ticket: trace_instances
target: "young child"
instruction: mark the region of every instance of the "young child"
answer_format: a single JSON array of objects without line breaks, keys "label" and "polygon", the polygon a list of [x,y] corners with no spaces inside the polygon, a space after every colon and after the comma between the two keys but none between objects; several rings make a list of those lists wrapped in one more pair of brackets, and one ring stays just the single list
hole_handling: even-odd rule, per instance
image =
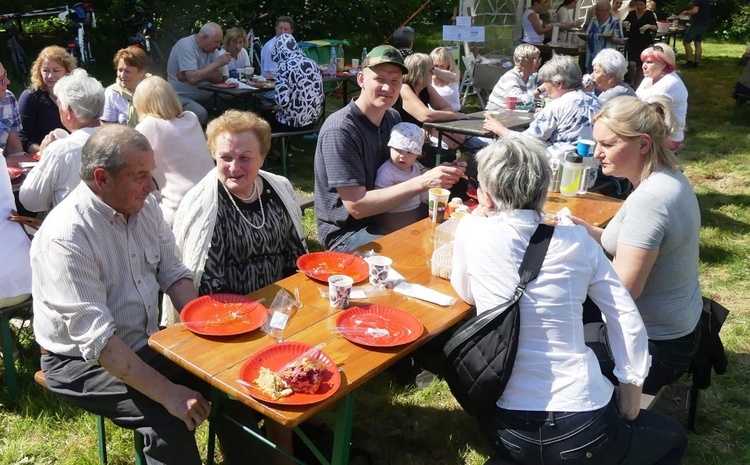
[{"label": "young child", "polygon": [[461,111],[461,106],[459,96],[459,87],[460,73],[453,56],[451,49],[444,47],[438,47],[433,50],[430,55],[433,61],[432,84],[435,89],[451,106],[454,111]]},{"label": "young child", "polygon": [[[420,175],[421,165],[415,161],[422,153],[422,148],[424,141],[424,130],[412,123],[399,123],[393,127],[388,145],[390,149],[390,158],[378,169],[375,182],[375,188],[386,188],[406,181]],[[392,232],[425,217],[427,213],[426,205],[427,193],[416,195],[390,211],[381,215],[381,226],[386,233]]]}]

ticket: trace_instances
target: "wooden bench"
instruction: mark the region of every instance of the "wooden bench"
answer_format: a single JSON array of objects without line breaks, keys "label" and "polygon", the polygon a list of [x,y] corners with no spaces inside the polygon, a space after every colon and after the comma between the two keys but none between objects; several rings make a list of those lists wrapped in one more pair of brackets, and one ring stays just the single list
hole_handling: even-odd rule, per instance
[{"label": "wooden bench", "polygon": [[13,346],[14,339],[12,336],[10,320],[16,316],[20,316],[27,320],[31,315],[32,298],[30,297],[24,301],[14,305],[0,308],[0,339],[2,342],[2,352],[4,368],[4,375],[5,381],[11,405],[17,401],[19,393]]},{"label": "wooden bench", "polygon": [[[102,464],[106,465],[108,461],[106,447],[106,437],[104,417],[97,415],[96,416],[99,455]],[[146,460],[143,452],[144,444],[144,439],[142,434],[135,430],[134,431],[134,438],[135,460],[135,465],[146,465]],[[46,389],[47,387],[43,372],[40,370],[35,373],[34,379],[38,384]]]}]

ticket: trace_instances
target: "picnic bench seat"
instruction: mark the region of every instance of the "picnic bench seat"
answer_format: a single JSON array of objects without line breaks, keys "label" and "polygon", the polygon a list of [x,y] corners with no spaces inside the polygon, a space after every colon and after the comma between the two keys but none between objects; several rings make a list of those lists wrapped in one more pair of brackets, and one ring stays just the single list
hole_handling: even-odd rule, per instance
[{"label": "picnic bench seat", "polygon": [[[108,461],[106,447],[106,436],[104,418],[100,415],[96,415],[96,416],[99,456],[102,464],[106,465]],[[135,460],[135,465],[146,465],[146,460],[143,452],[144,444],[144,439],[141,433],[134,429],[134,438]],[[35,372],[34,379],[41,387],[47,388],[46,382],[43,371],[40,371]]]},{"label": "picnic bench seat", "polygon": [[314,196],[305,194],[296,193],[296,200],[303,214],[303,216],[306,209],[314,206]]}]

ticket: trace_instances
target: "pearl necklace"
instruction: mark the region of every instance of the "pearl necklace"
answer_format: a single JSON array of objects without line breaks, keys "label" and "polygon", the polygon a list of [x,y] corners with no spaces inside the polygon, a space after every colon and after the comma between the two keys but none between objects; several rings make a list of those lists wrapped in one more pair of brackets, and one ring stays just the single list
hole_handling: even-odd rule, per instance
[{"label": "pearl necklace", "polygon": [[237,197],[244,201],[248,201],[254,197],[257,193],[257,199],[259,203],[262,219],[261,224],[258,226],[252,224],[242,211],[239,208],[234,199],[234,196],[223,182],[221,183],[227,193],[232,204],[246,224],[254,229],[259,230],[263,228],[265,224],[266,220],[265,216],[259,188],[258,186],[257,177],[254,183],[254,188],[253,192],[250,197],[246,198],[238,196]]}]

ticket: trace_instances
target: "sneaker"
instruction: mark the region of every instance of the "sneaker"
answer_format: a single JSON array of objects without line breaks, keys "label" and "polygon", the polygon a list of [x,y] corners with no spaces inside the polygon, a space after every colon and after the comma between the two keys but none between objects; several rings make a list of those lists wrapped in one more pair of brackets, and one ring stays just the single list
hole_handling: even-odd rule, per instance
[{"label": "sneaker", "polygon": [[693,68],[698,68],[699,64],[699,62],[693,62]]},{"label": "sneaker", "polygon": [[691,68],[695,67],[695,65],[693,61],[688,61],[681,65],[685,68]]}]

